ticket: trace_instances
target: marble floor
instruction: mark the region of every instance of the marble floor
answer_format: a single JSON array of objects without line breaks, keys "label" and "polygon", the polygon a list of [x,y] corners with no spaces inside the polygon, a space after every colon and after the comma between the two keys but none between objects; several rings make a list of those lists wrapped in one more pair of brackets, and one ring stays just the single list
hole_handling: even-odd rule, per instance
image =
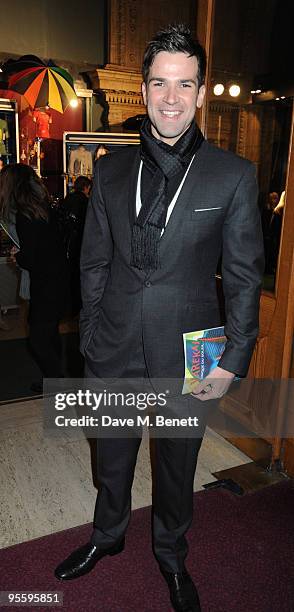
[{"label": "marble floor", "polygon": [[[0,406],[0,548],[89,522],[91,523],[96,494],[92,479],[89,444],[82,434],[75,440],[64,437],[49,437],[43,433],[42,400],[33,400]],[[249,458],[210,429],[207,429],[199,456],[194,486],[195,490],[200,490],[203,484],[216,480],[210,473],[249,462]],[[151,504],[151,474],[149,456],[149,441],[147,435],[143,440],[140,448],[133,487],[133,509]]]}]

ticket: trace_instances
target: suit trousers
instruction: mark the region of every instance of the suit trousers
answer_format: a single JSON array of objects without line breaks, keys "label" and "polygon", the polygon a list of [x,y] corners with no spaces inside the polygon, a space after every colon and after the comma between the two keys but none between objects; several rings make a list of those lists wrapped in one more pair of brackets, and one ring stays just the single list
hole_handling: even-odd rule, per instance
[{"label": "suit trousers", "polygon": [[[202,442],[205,426],[202,421],[201,427],[202,431],[196,438],[154,438],[153,492],[152,529],[153,550],[158,563],[165,570],[173,573],[182,571],[188,551],[188,546],[185,535],[191,523],[193,514],[193,484],[199,450]],[[114,545],[124,537],[131,516],[131,491],[141,438],[137,436],[133,438],[102,438],[97,441],[97,461],[98,491],[94,516],[94,528],[91,541],[102,550]],[[139,345],[137,352],[131,358],[125,373],[128,378],[144,377],[148,380],[143,350]],[[86,366],[85,378],[96,378]],[[199,400],[189,399],[189,401],[200,404]]]}]

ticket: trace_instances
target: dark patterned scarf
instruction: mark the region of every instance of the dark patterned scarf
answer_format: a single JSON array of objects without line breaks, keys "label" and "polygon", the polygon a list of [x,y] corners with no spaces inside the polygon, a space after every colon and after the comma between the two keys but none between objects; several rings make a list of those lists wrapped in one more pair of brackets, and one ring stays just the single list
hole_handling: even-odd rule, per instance
[{"label": "dark patterned scarf", "polygon": [[159,242],[162,231],[166,223],[167,210],[169,205],[168,194],[168,181],[188,167],[192,157],[203,142],[203,135],[194,121],[188,129],[173,146],[167,144],[157,139],[152,135],[150,119],[146,116],[141,129],[141,158],[146,167],[153,174],[149,189],[143,198],[141,209],[132,229],[131,265],[142,270],[154,270],[160,266],[159,257]]}]

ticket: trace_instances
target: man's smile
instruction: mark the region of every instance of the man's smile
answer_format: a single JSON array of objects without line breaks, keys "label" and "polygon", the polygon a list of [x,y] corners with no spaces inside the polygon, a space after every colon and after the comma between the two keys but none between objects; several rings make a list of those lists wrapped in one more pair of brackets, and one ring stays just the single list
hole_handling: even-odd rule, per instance
[{"label": "man's smile", "polygon": [[183,111],[175,110],[174,111],[168,110],[160,110],[160,113],[165,117],[169,118],[173,118],[179,116],[182,112]]}]

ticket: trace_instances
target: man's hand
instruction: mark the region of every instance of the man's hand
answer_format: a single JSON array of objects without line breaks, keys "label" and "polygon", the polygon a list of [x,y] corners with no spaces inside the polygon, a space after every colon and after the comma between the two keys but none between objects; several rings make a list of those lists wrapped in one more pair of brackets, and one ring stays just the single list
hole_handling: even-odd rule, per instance
[{"label": "man's hand", "polygon": [[205,379],[199,383],[195,383],[195,391],[192,392],[191,395],[202,401],[221,398],[228,390],[231,384],[235,377],[235,374],[221,368],[217,366]]}]

